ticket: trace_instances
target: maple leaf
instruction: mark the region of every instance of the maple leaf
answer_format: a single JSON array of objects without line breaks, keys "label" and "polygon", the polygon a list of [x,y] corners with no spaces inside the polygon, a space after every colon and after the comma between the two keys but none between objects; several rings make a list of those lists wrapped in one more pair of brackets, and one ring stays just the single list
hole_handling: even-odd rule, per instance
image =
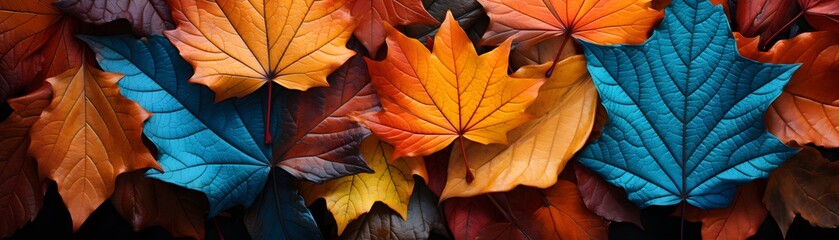
[{"label": "maple leaf", "polygon": [[175,30],[165,31],[166,35],[180,51],[181,55],[196,68],[190,82],[206,85],[216,93],[216,102],[233,97],[243,97],[255,91],[265,84],[273,81],[289,89],[306,90],[311,87],[327,86],[326,77],[355,53],[345,47],[354,27],[345,8],[347,0],[269,0],[256,2],[233,0],[203,1],[193,0],[169,1],[177,27]]},{"label": "maple leaf", "polygon": [[650,0],[595,1],[591,0],[559,0],[553,1],[531,0],[478,0],[484,8],[491,19],[490,25],[482,40],[483,44],[496,45],[511,37],[515,42],[529,46],[547,39],[553,38],[568,34],[578,39],[603,44],[628,43],[639,43],[643,42],[652,26],[661,19],[661,12],[650,8]]},{"label": "maple leaf", "polygon": [[103,24],[120,19],[126,19],[132,23],[135,33],[142,36],[157,35],[161,35],[164,30],[171,29],[175,27],[169,7],[165,0],[58,0],[53,4],[63,11],[72,15],[85,22],[97,24]]},{"label": "maple leaf", "polygon": [[437,200],[429,189],[419,180],[414,187],[408,207],[407,218],[403,219],[400,215],[392,210],[384,204],[375,204],[371,210],[349,224],[341,237],[343,239],[429,239],[431,231],[432,232],[448,235],[448,231],[443,224],[441,211],[437,208]]},{"label": "maple leaf", "polygon": [[602,46],[583,42],[588,68],[609,118],[599,139],[579,152],[579,161],[602,176],[611,183],[626,189],[629,199],[642,207],[653,205],[673,205],[683,201],[703,209],[727,207],[737,185],[765,175],[798,150],[786,146],[764,129],[763,112],[779,94],[797,67],[756,62],[739,55],[722,7],[703,0],[676,0],[668,7],[663,22],[643,45]]},{"label": "maple leaf", "polygon": [[538,89],[545,80],[540,78],[514,78],[507,75],[507,62],[510,46],[509,40],[493,51],[479,56],[464,32],[449,13],[435,39],[433,53],[428,51],[421,43],[403,35],[391,27],[387,27],[388,54],[386,59],[380,62],[368,60],[369,69],[374,87],[379,95],[383,111],[349,116],[367,126],[382,140],[395,146],[391,161],[404,156],[424,156],[442,149],[456,139],[467,139],[484,144],[495,143],[507,143],[506,132],[533,118],[523,111],[535,99]]},{"label": "maple leaf", "polygon": [[23,0],[19,1],[6,1],[0,2],[0,38],[4,40],[0,42],[0,102],[9,97],[18,95],[23,92],[28,92],[41,86],[42,80],[62,73],[69,69],[79,67],[82,63],[82,46],[73,36],[76,28],[75,23],[49,4],[53,0]]},{"label": "maple leaf", "polygon": [[367,49],[370,53],[376,53],[385,40],[385,35],[384,22],[394,26],[421,24],[438,24],[439,22],[426,11],[422,4],[421,0],[356,0],[355,4],[352,8],[351,13],[358,25],[353,34]]},{"label": "maple leaf", "polygon": [[835,77],[839,72],[839,34],[832,32],[814,32],[801,34],[792,39],[779,41],[767,52],[758,51],[759,39],[744,38],[735,32],[740,53],[746,57],[765,62],[790,64],[795,63],[801,63],[800,67],[792,77],[788,85],[767,111],[766,116],[767,128],[782,141],[790,145],[800,146],[811,144],[833,148],[839,147],[839,92],[835,91],[839,84]]},{"label": "maple leaf", "polygon": [[740,187],[730,206],[726,208],[703,210],[688,206],[685,211],[685,220],[702,222],[701,234],[703,239],[709,240],[722,239],[747,239],[756,233],[768,214],[767,210],[761,201],[766,184],[764,180],[757,180],[749,184]]},{"label": "maple leaf", "polygon": [[405,158],[400,161],[391,163],[390,157],[393,151],[392,147],[374,137],[370,136],[361,143],[360,150],[364,158],[375,172],[358,174],[330,180],[320,184],[305,182],[300,183],[301,194],[309,205],[319,198],[325,199],[329,210],[333,213],[338,226],[338,235],[342,234],[349,223],[371,209],[375,202],[382,202],[395,211],[405,220],[408,216],[408,205],[414,186],[413,174],[427,179],[425,167],[419,158]]},{"label": "maple leaf", "polygon": [[19,228],[28,222],[34,220],[43,202],[42,181],[38,175],[36,161],[26,153],[30,142],[30,129],[37,120],[44,108],[49,105],[52,94],[51,88],[46,84],[37,90],[25,96],[7,100],[13,111],[4,121],[0,122],[0,179],[4,179],[0,183],[0,216],[4,216],[0,221],[0,238],[9,237]]},{"label": "maple leaf", "polygon": [[588,209],[600,216],[611,221],[622,222],[630,222],[642,228],[640,209],[636,206],[629,202],[623,189],[617,187],[609,184],[598,175],[585,167],[574,163],[573,168],[578,187],[583,201]]},{"label": "maple leaf", "polygon": [[[524,48],[530,48],[535,44],[545,40],[565,36],[553,61],[558,63],[568,40],[571,39],[568,35],[574,38],[602,44],[631,43],[640,43],[644,41],[653,25],[661,19],[661,11],[650,8],[650,0],[633,0],[611,1],[587,0],[559,0],[555,1],[533,0],[478,0],[484,7],[491,20],[490,24],[482,39],[482,44],[489,45],[496,45],[507,39],[512,39]],[[547,71],[545,76],[549,76],[554,72],[552,68]]]},{"label": "maple leaf", "polygon": [[[144,125],[143,132],[159,150],[158,159],[164,172],[154,171],[147,172],[148,176],[186,188],[201,191],[207,196],[210,206],[209,217],[215,216],[222,210],[238,205],[249,206],[263,189],[270,171],[272,155],[270,146],[260,141],[266,136],[264,127],[265,91],[260,91],[247,97],[214,104],[212,91],[202,86],[189,83],[188,78],[193,74],[191,66],[179,56],[177,50],[165,37],[156,36],[138,40],[131,36],[107,37],[81,36],[83,40],[96,52],[100,66],[107,71],[119,72],[127,76],[119,83],[124,96],[137,102],[154,115]],[[272,113],[281,112],[283,99],[275,95]],[[280,118],[275,117],[268,135],[279,135],[278,122]]]},{"label": "maple leaf", "polygon": [[244,219],[247,229],[253,239],[323,239],[316,223],[309,209],[307,209],[303,199],[298,193],[294,179],[290,174],[278,168],[274,168],[269,175],[268,183],[265,185],[265,189],[250,208],[246,211]]},{"label": "maple leaf", "polygon": [[[519,185],[546,188],[555,184],[559,174],[576,151],[582,148],[591,130],[597,104],[597,94],[586,70],[585,60],[581,54],[559,62],[554,72],[540,88],[538,96],[525,112],[537,118],[507,133],[509,146],[496,144],[487,146],[469,143],[464,144],[466,162],[461,151],[454,151],[449,159],[448,177],[446,185],[440,198],[444,200],[453,197],[468,197],[490,192],[503,192],[511,190]],[[549,62],[544,64],[521,67],[512,77],[525,78],[534,78],[544,76],[546,71],[555,64]],[[467,180],[467,172],[473,172],[476,176],[474,181]],[[453,148],[460,149],[460,145]]]},{"label": "maple leaf", "polygon": [[203,194],[166,183],[156,179],[147,178],[142,170],[120,175],[116,181],[116,188],[111,199],[117,212],[132,224],[135,232],[148,227],[160,225],[174,237],[190,237],[196,239],[204,239],[204,221],[206,212],[209,207],[206,199]]},{"label": "maple leaf", "polygon": [[814,226],[825,228],[836,228],[839,224],[839,216],[837,206],[837,185],[834,184],[839,176],[839,165],[824,158],[816,149],[809,147],[804,147],[802,151],[784,163],[769,176],[766,191],[763,197],[763,201],[780,228],[785,237],[790,225],[797,214]]},{"label": "maple leaf", "polygon": [[368,74],[367,66],[362,56],[363,46],[356,41],[351,41],[348,47],[360,52],[328,77],[330,87],[311,89],[305,92],[293,91],[286,93],[287,99],[284,110],[281,114],[283,131],[273,149],[274,165],[281,167],[296,177],[315,182],[322,182],[328,179],[350,175],[355,173],[372,171],[365,163],[357,147],[364,138],[370,135],[370,131],[350,119],[347,115],[355,111],[370,111],[378,108],[379,103]]},{"label": "maple leaf", "polygon": [[42,113],[31,129],[29,153],[37,159],[40,176],[48,177],[57,183],[58,191],[69,211],[73,221],[73,230],[77,230],[90,214],[113,193],[117,176],[123,173],[145,168],[161,168],[141,141],[142,124],[150,116],[140,105],[121,96],[116,83],[122,78],[121,74],[102,72],[85,63],[80,68],[71,70],[46,80],[52,85],[54,95],[50,104]]}]

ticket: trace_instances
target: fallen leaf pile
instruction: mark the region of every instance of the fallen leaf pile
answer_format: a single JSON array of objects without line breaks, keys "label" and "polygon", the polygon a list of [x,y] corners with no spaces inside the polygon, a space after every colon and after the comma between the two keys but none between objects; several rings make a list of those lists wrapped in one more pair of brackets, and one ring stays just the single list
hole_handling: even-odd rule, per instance
[{"label": "fallen leaf pile", "polygon": [[[50,213],[41,212],[53,194],[68,214],[66,231],[83,232],[103,209],[112,209],[136,232],[158,225],[173,237],[284,239],[608,239],[627,227],[654,237],[663,227],[650,225],[647,209],[667,208],[667,218],[678,220],[682,228],[666,230],[681,236],[699,233],[703,239],[740,239],[795,234],[799,222],[819,228],[839,228],[839,166],[834,163],[839,141],[839,0],[325,0],[19,0],[0,3],[0,238],[13,237]],[[217,219],[235,220],[243,233],[224,232]],[[697,232],[685,232],[686,221],[699,223]],[[766,235],[765,227],[780,229]]]}]

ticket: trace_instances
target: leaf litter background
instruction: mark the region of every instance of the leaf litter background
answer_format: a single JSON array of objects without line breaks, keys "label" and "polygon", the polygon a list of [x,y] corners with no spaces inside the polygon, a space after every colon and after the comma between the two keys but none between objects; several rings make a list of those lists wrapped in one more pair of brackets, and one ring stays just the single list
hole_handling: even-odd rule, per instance
[{"label": "leaf litter background", "polygon": [[[806,32],[836,30],[835,13],[824,13],[824,1],[733,1],[721,1],[732,21],[731,27],[738,39],[738,46],[744,56],[771,63],[817,62],[816,67],[802,66],[775,104],[784,104],[781,100],[787,96],[789,104],[811,104],[795,102],[797,96],[836,96],[836,92],[814,93],[814,88],[830,88],[825,86],[836,86],[835,80],[830,84],[830,73],[835,74],[835,52],[816,56],[788,54],[805,52],[807,48],[819,48],[820,44],[828,45],[837,44],[835,34]],[[680,236],[679,206],[654,206],[639,210],[628,202],[620,189],[605,183],[589,170],[573,161],[566,165],[557,185],[545,190],[519,187],[509,193],[493,193],[494,200],[508,206],[511,214],[543,204],[515,200],[522,196],[554,196],[550,192],[559,192],[556,207],[565,204],[578,204],[613,222],[608,223],[596,215],[590,215],[589,229],[608,228],[602,233],[613,239],[674,239]],[[160,239],[171,238],[170,233],[160,227],[154,226],[135,230],[130,220],[122,217],[140,214],[151,220],[156,216],[164,222],[168,213],[128,212],[117,206],[135,204],[152,204],[163,205],[177,201],[202,211],[208,209],[207,202],[193,200],[203,198],[200,194],[158,181],[138,181],[143,175],[135,173],[121,174],[116,184],[149,184],[135,187],[153,189],[163,196],[178,196],[182,199],[158,199],[156,203],[145,203],[120,188],[115,189],[114,196],[97,208],[83,223],[71,221],[70,214],[58,194],[60,190],[53,184],[44,185],[43,206],[34,221],[27,224],[13,235],[12,239],[26,239],[50,237],[87,239],[107,239],[120,236],[136,239]],[[67,54],[46,46],[43,54],[57,58],[66,57],[70,61],[57,61],[47,70],[17,70],[13,76],[34,81],[57,75],[67,69],[81,66],[85,60],[77,55],[92,59],[95,53],[80,47],[82,43],[72,37],[70,28],[74,33],[95,36],[112,36],[130,34],[137,36],[160,35],[164,29],[171,29],[176,25],[165,9],[164,1],[124,1],[104,7],[70,1],[60,1],[56,5],[72,13],[63,15],[55,9],[56,26],[48,29],[64,34],[49,34],[47,43],[67,47]],[[429,15],[414,12],[415,15],[401,16],[381,4],[391,1],[357,1],[353,9],[353,16],[362,15],[359,25],[352,34],[358,41],[352,39],[349,48],[360,52],[358,59],[348,61],[359,61],[364,48],[376,53],[366,55],[380,61],[384,55],[384,37],[387,27],[381,28],[379,22],[386,21],[399,27],[400,32],[418,39],[424,44],[433,46],[440,43],[431,41],[438,31],[435,26],[444,20],[446,10],[450,9],[469,39],[477,45],[477,54],[483,54],[509,38],[520,47],[532,45],[527,41],[518,41],[515,33],[503,33],[511,29],[487,29],[491,19],[477,1],[442,1],[424,0],[421,7],[416,1],[408,4],[414,10],[420,7],[428,8]],[[421,214],[429,224],[417,232],[424,232],[430,239],[447,239],[464,233],[443,223],[441,213],[451,218],[458,207],[479,209],[486,212],[486,218],[498,222],[491,229],[502,229],[496,234],[516,234],[516,228],[523,228],[515,223],[505,223],[505,217],[484,197],[465,199],[451,199],[439,210],[430,202],[436,202],[434,195],[447,197],[442,185],[447,181],[445,176],[427,176],[423,173],[416,173],[418,177],[404,176],[405,181],[416,183],[411,199],[402,200],[411,202],[410,207],[401,210],[395,204],[367,201],[372,207],[369,213],[360,215],[360,220],[349,224],[346,231],[336,223],[327,201],[305,198],[323,237],[330,239],[338,238],[338,232],[352,231],[341,238],[370,238],[362,231],[380,224],[394,224],[400,222],[400,214]],[[792,135],[782,137],[801,145],[820,146],[806,149],[788,161],[802,169],[812,168],[812,171],[798,171],[794,168],[783,166],[777,170],[778,178],[765,181],[757,181],[740,187],[740,193],[734,197],[734,203],[754,203],[763,199],[774,209],[794,208],[809,204],[807,199],[791,199],[802,194],[786,194],[767,191],[762,199],[764,185],[780,191],[796,191],[787,184],[793,178],[830,182],[839,175],[830,160],[839,160],[839,150],[828,149],[838,146],[839,133],[829,131],[831,127],[812,124],[790,124],[787,129],[769,129],[774,133],[784,132]],[[763,221],[759,226],[751,231],[722,232],[722,236],[737,236],[758,239],[781,239],[782,232],[790,239],[831,239],[839,236],[839,231],[830,228],[832,216],[808,216],[810,222],[799,216],[783,219],[783,225],[790,225],[789,229],[779,229],[776,219],[759,207],[751,210],[735,209],[752,213],[764,211],[764,214],[746,214],[726,213],[727,209],[719,209],[720,212],[704,211],[688,207],[684,232],[687,239],[698,239],[705,233],[719,230],[708,229],[715,217],[723,213],[738,216],[747,215],[755,219],[741,221],[748,222]],[[202,235],[207,239],[245,239],[255,235],[249,232],[244,223],[263,216],[253,215],[254,211],[236,206],[206,221],[201,215],[185,214],[170,222],[146,223],[150,225],[168,225],[187,224],[177,229],[193,229],[193,233],[180,232],[179,235]],[[602,39],[579,28],[570,29],[563,37],[556,37],[557,29],[548,28],[519,39],[548,38],[541,44],[535,44],[530,51],[515,51],[511,53],[510,64],[515,67],[551,61],[559,50],[557,46],[565,52],[582,51],[573,41],[565,41],[571,37],[603,44],[618,42],[642,43],[647,30],[628,35],[642,38],[614,40]],[[451,164],[461,164],[459,145],[443,147],[441,151],[425,158],[427,171],[452,168]],[[298,177],[318,181],[340,173],[323,173],[305,176],[306,171],[295,173],[292,163],[284,165],[282,160],[275,164]],[[273,88],[276,95],[289,94],[288,101],[307,97],[303,95],[331,94],[314,92],[294,93],[281,89],[279,84],[293,89],[298,87],[284,85],[282,80],[275,80],[279,85]],[[803,114],[822,114],[826,119],[835,116],[834,110],[826,108],[821,112],[817,106],[799,105]],[[273,162],[280,154],[284,159],[294,159],[295,146],[275,146]],[[274,168],[269,175],[266,170],[267,187],[290,178]],[[1,105],[0,119],[15,117],[12,110],[14,103]],[[369,133],[360,130],[349,134],[345,140],[358,143]],[[359,165],[351,162],[337,162],[327,156],[320,158],[324,163],[350,167]],[[817,131],[821,139],[810,143],[807,136],[794,135],[794,133]],[[779,53],[772,54],[751,52],[745,46],[767,50],[773,45]],[[283,76],[283,70],[267,69],[274,72],[256,73],[256,76]],[[816,190],[829,194],[835,191],[827,184],[810,184],[823,189]],[[573,200],[574,183],[582,195],[593,194],[580,200]],[[770,106],[768,119],[786,119],[782,113],[775,113]],[[300,139],[286,125],[282,131],[291,131],[285,138]],[[464,179],[465,169],[447,177]],[[153,156],[157,155],[153,144],[144,139]],[[368,159],[366,164],[378,173],[380,168]],[[25,90],[10,93],[2,92],[4,96],[20,96]],[[266,88],[250,87],[242,91],[262,91]],[[480,1],[485,7],[493,5],[494,0]],[[654,1],[653,6],[665,6],[667,1]],[[760,35],[761,39],[743,39],[739,34],[751,37]],[[257,199],[254,206],[264,207],[264,201]],[[649,14],[639,16],[651,18],[649,24],[657,20]],[[295,116],[290,116],[282,122],[294,122]],[[27,86],[25,91],[34,91],[38,86]],[[336,78],[342,70],[338,69],[329,79]],[[514,188],[515,183],[507,188],[493,191],[505,191]],[[293,192],[277,193],[286,196],[297,194]],[[812,129],[793,129],[811,125]],[[576,220],[587,219],[583,215],[576,216]],[[364,4],[372,4],[373,11],[363,11],[371,7]],[[753,7],[765,3],[771,7]],[[599,135],[597,126],[591,135]],[[352,76],[353,69],[349,69],[345,74]],[[615,214],[615,206],[619,206],[620,211]],[[771,10],[775,7],[789,11]],[[99,63],[106,71],[107,64]],[[795,37],[801,36],[793,40],[780,40]],[[254,195],[263,189],[254,189]],[[548,208],[535,211],[552,211]],[[478,175],[481,169],[473,169]],[[481,37],[488,33],[491,38]],[[415,205],[414,201],[426,204]],[[755,16],[769,16],[764,19]],[[560,69],[554,74],[562,74]],[[29,62],[23,61],[21,67]],[[303,128],[313,127],[296,125]],[[346,31],[342,35],[350,36]],[[257,142],[265,139],[253,139]]]}]

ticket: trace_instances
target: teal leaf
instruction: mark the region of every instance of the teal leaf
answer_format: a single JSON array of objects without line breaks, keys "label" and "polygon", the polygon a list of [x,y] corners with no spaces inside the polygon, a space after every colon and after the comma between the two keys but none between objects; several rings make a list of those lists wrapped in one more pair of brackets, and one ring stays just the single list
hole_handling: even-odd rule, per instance
[{"label": "teal leaf", "polygon": [[[187,82],[193,73],[192,67],[182,59],[177,50],[164,37],[154,36],[147,39],[135,39],[129,36],[109,37],[80,36],[95,50],[100,65],[105,71],[121,73],[126,76],[118,83],[123,95],[138,103],[153,115],[144,125],[143,133],[157,146],[159,153],[158,158],[164,172],[149,170],[147,176],[205,193],[210,203],[209,216],[214,216],[221,211],[236,205],[249,206],[263,189],[270,170],[271,148],[264,143],[264,112],[267,97],[265,91],[259,91],[245,98],[229,100],[214,104],[214,94],[207,87]],[[283,99],[275,94],[272,112],[280,112]],[[273,135],[278,135],[279,128],[273,128]],[[278,121],[270,126],[279,126]]]},{"label": "teal leaf", "polygon": [[601,138],[581,151],[579,161],[601,175],[611,183],[625,188],[631,200],[642,207],[653,205],[672,205],[683,201],[703,209],[725,207],[729,204],[736,186],[756,178],[762,178],[797,151],[784,145],[764,129],[763,115],[770,103],[777,97],[796,69],[796,65],[779,65],[756,62],[740,56],[722,7],[712,5],[708,0],[675,0],[665,10],[666,14],[661,24],[647,41],[640,45],[622,45],[604,46],[583,42],[588,68],[609,117]]},{"label": "teal leaf", "polygon": [[283,240],[306,239],[324,239],[311,213],[306,206],[303,199],[298,193],[293,176],[279,168],[275,168],[271,173],[268,181],[263,192],[253,205],[245,212],[245,223],[249,233],[252,238],[257,240],[264,239]]}]

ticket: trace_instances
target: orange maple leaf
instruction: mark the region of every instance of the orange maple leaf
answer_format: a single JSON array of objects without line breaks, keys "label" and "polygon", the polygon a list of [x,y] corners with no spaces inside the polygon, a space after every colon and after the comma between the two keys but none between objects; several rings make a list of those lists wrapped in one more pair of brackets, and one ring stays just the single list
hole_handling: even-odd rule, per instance
[{"label": "orange maple leaf", "polygon": [[161,169],[143,143],[141,137],[143,123],[150,115],[137,104],[120,95],[116,82],[122,78],[121,74],[102,72],[84,63],[80,68],[70,70],[46,80],[52,85],[54,95],[50,104],[43,112],[30,131],[31,143],[28,153],[37,159],[39,175],[53,179],[57,183],[58,191],[69,211],[73,221],[73,229],[77,230],[89,215],[113,193],[117,176],[122,173],[149,167]]},{"label": "orange maple leaf", "polygon": [[[405,36],[390,26],[386,26],[388,50],[387,58],[380,62],[367,59],[373,84],[381,100],[383,111],[352,115],[351,118],[364,124],[374,132],[379,138],[395,147],[391,160],[404,156],[425,156],[444,148],[456,139],[467,139],[484,144],[497,143],[507,144],[506,132],[528,121],[533,117],[524,111],[534,100],[540,87],[544,82],[544,78],[514,78],[507,75],[508,59],[511,44],[508,40],[494,50],[479,56],[466,34],[449,11],[434,41],[433,53],[417,40]],[[471,172],[467,172],[467,179],[472,180]]]},{"label": "orange maple leaf", "polygon": [[767,110],[765,116],[767,129],[782,141],[790,145],[801,146],[812,143],[816,145],[831,148],[839,147],[839,90],[839,81],[836,77],[839,72],[839,34],[832,32],[814,32],[800,34],[792,39],[779,41],[767,52],[758,52],[759,38],[744,38],[739,33],[735,33],[739,52],[744,56],[758,61],[782,64],[802,63],[800,67],[795,73],[780,95]]},{"label": "orange maple leaf", "polygon": [[[574,38],[605,45],[626,43],[633,44],[639,44],[645,41],[651,28],[663,17],[663,12],[651,8],[651,0],[613,0],[609,1],[591,0],[478,0],[484,8],[491,20],[489,26],[482,39],[481,44],[496,45],[510,38],[524,48],[529,48],[539,42],[568,34]],[[563,49],[570,38],[566,37],[560,45],[560,49],[553,60],[556,64],[560,59],[563,54]],[[546,76],[550,76],[553,71],[553,67],[546,72]]]},{"label": "orange maple leaf", "polygon": [[506,39],[511,38],[526,45],[530,45],[568,33],[576,38],[600,44],[607,44],[628,43],[637,44],[645,41],[652,26],[662,18],[663,13],[651,8],[650,0],[613,0],[609,1],[587,0],[478,0],[484,7],[491,20],[490,25],[482,40],[484,44],[496,45]]},{"label": "orange maple leaf", "polygon": [[195,67],[195,74],[189,81],[207,86],[216,92],[216,102],[233,97],[243,97],[255,91],[270,80],[290,89],[305,90],[311,87],[328,86],[326,77],[355,53],[345,47],[354,27],[346,8],[347,0],[276,0],[254,1],[224,0],[213,1],[195,0],[169,0],[177,28],[164,33],[180,51],[181,55]]}]

